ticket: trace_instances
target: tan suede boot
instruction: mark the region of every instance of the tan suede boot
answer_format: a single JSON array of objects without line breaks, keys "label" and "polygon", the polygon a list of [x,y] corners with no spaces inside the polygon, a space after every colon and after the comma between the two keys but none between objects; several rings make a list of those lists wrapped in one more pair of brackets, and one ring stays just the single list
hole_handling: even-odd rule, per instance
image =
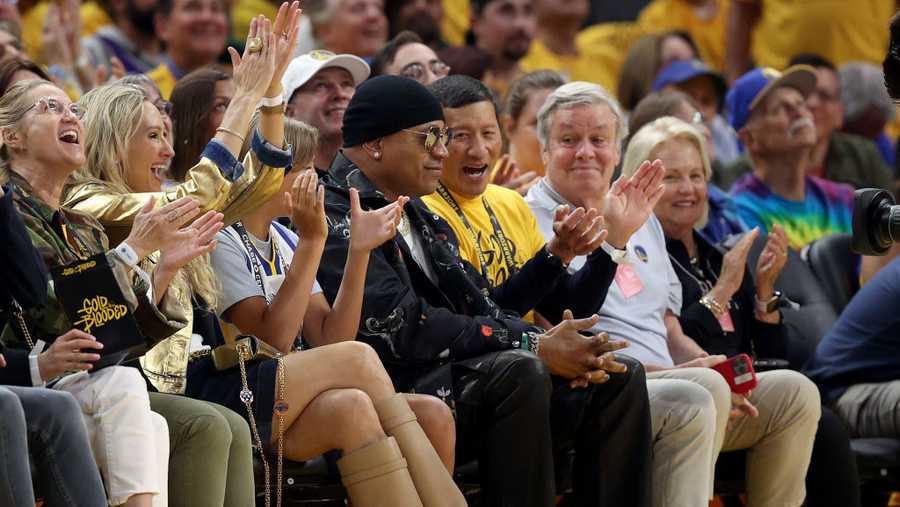
[{"label": "tan suede boot", "polygon": [[456,485],[419,424],[416,416],[403,395],[397,394],[375,404],[375,409],[386,433],[395,438],[408,464],[409,472],[421,499],[424,507],[463,507],[467,505],[466,500]]},{"label": "tan suede boot", "polygon": [[407,464],[394,438],[388,437],[349,453],[338,460],[337,465],[349,498],[354,507],[423,507],[407,468]]}]

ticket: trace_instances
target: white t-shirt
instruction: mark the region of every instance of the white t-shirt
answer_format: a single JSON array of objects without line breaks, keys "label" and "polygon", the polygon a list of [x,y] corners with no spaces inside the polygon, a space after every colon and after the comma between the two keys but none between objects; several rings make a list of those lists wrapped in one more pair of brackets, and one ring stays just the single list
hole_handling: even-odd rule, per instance
[{"label": "white t-shirt", "polygon": [[[628,267],[619,266],[616,279],[610,287],[605,302],[597,313],[601,321],[591,330],[595,332],[606,331],[612,340],[628,340],[631,345],[620,352],[644,363],[672,367],[673,361],[668,349],[667,334],[664,319],[665,311],[670,310],[678,316],[681,308],[681,285],[667,254],[664,232],[657,218],[652,214],[647,221],[630,239],[626,247],[628,254]],[[544,236],[549,241],[553,234],[552,228],[555,208],[569,203],[551,188],[548,180],[544,178],[530,189],[526,201],[534,213]],[[629,283],[623,288],[619,282],[625,282],[622,269],[631,269],[639,282],[640,290],[635,292],[635,285]],[[569,264],[569,271],[574,272],[581,268],[586,260],[586,256],[578,256]]]},{"label": "white t-shirt", "polygon": [[[297,235],[277,222],[273,222],[269,230],[269,238],[265,240],[257,238],[248,232],[248,237],[254,249],[252,252],[256,257],[265,291],[260,286],[255,277],[250,255],[241,238],[233,226],[224,228],[216,235],[217,245],[211,256],[213,268],[222,286],[222,292],[219,298],[218,312],[221,317],[226,310],[238,302],[251,297],[265,297],[267,302],[271,303],[281,286],[292,260],[298,240]],[[318,282],[314,281],[311,294],[323,292]],[[273,241],[278,254],[273,260],[272,253]]]}]

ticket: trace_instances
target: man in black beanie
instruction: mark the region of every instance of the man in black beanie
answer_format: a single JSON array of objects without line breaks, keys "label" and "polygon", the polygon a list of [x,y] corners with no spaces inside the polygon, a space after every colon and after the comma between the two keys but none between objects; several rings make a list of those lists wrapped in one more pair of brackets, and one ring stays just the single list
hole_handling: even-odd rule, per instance
[{"label": "man in black beanie", "polygon": [[374,346],[398,390],[437,395],[455,409],[457,422],[457,460],[461,465],[477,457],[482,486],[481,503],[488,506],[549,507],[555,504],[557,469],[568,465],[568,449],[576,449],[573,487],[567,506],[648,505],[649,465],[615,475],[620,481],[605,481],[603,474],[617,466],[616,456],[606,455],[608,441],[624,437],[636,443],[634,453],[649,452],[649,421],[624,427],[617,415],[637,404],[648,415],[645,374],[637,362],[628,362],[626,373],[612,373],[613,362],[605,336],[584,336],[579,333],[597,323],[597,317],[576,320],[571,317],[547,332],[498,307],[490,297],[491,289],[473,266],[459,258],[456,237],[447,223],[429,211],[419,198],[435,191],[451,135],[445,128],[441,104],[419,82],[396,76],[379,76],[360,85],[343,118],[344,147],[330,168],[325,197],[329,234],[317,278],[330,302],[336,299],[349,246],[349,187],[357,188],[363,208],[379,208],[403,195],[410,197],[398,230],[400,234],[371,253],[357,339]]}]

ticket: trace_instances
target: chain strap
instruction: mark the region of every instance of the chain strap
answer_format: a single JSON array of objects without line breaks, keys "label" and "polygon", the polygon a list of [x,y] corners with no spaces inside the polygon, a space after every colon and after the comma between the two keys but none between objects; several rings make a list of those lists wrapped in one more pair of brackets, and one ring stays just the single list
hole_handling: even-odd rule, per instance
[{"label": "chain strap", "polygon": [[34,343],[23,316],[23,309],[16,300],[12,297],[11,302],[13,313],[17,321],[30,351],[34,349]]},{"label": "chain strap", "polygon": [[[271,507],[270,468],[258,430],[252,408],[252,404],[254,400],[253,392],[249,388],[245,362],[245,358],[251,357],[251,352],[247,343],[238,343],[236,347],[242,386],[239,396],[241,401],[246,405],[251,430],[256,446],[259,451],[264,471],[265,507]],[[288,406],[284,400],[285,396],[285,368],[282,356],[276,358],[279,387],[279,395],[280,399],[276,401],[274,409],[278,416],[278,444],[276,498],[276,507],[281,507],[282,501],[283,455],[283,418]]]}]

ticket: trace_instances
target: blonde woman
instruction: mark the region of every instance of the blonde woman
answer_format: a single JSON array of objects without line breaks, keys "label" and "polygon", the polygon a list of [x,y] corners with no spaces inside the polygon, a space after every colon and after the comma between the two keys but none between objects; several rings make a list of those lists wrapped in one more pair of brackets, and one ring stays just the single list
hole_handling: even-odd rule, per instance
[{"label": "blonde woman", "polygon": [[[0,155],[16,207],[22,215],[32,241],[47,265],[55,268],[105,253],[144,336],[151,345],[185,325],[184,310],[174,302],[166,282],[157,278],[149,283],[131,274],[135,264],[156,249],[166,252],[193,236],[208,237],[221,227],[220,216],[209,212],[187,229],[181,229],[199,215],[198,205],[192,199],[181,199],[160,207],[144,206],[135,218],[133,228],[114,250],[101,225],[93,218],[60,204],[63,186],[72,173],[84,164],[82,110],[61,89],[45,81],[29,80],[15,84],[0,100],[0,132],[3,144]],[[145,383],[134,368],[112,366],[88,375],[83,372],[91,370],[103,345],[87,334],[70,330],[72,325],[52,289],[45,306],[24,312],[28,332],[16,326],[6,325],[1,338],[6,347],[29,351],[42,349],[38,339],[51,344],[38,358],[38,369],[32,372],[32,380],[37,386],[58,378],[52,388],[72,393],[81,408],[95,456],[105,483],[109,505],[146,506],[166,505],[168,438],[165,420],[151,412]],[[183,255],[185,262],[199,251]]]}]

